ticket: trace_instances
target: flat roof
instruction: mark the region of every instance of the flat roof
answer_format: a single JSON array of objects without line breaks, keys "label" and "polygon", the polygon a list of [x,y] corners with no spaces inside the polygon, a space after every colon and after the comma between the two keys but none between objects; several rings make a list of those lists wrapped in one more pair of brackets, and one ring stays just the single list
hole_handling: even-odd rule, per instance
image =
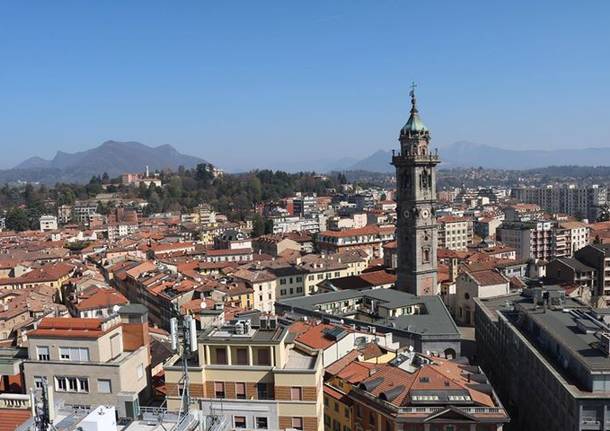
[{"label": "flat roof", "polygon": [[[488,299],[478,300],[493,312],[498,311],[505,315],[517,330],[526,336],[539,352],[547,352],[533,338],[529,332],[525,331],[517,324],[514,314],[509,312],[512,307],[506,307],[508,302],[524,313],[540,327],[544,329],[549,335],[567,349],[573,357],[577,359],[591,371],[610,371],[610,358],[598,349],[599,339],[595,334],[600,328],[590,320],[578,316],[567,310],[578,310],[600,314],[595,310],[571,298],[566,298],[560,308],[555,309],[546,307],[546,311],[542,306],[537,307],[530,298],[516,294]],[[578,328],[579,319],[581,325],[589,330],[587,334]],[[552,355],[554,362],[558,359]]]},{"label": "flat roof", "polygon": [[[368,298],[378,301],[384,308],[395,309],[415,305],[423,304],[427,312],[423,314],[403,315],[396,317],[384,318],[386,317],[373,318],[372,324],[405,331],[425,336],[449,336],[460,338],[460,332],[440,296],[435,295],[427,296],[418,296],[393,289],[368,289],[357,291],[351,290],[317,294],[308,296],[282,300],[278,303],[283,306],[306,310],[337,319],[343,318],[360,321],[357,317],[351,318],[352,312],[348,315],[332,314],[316,309],[317,305],[328,303],[363,298]],[[362,324],[366,325],[367,321],[362,320]]]}]

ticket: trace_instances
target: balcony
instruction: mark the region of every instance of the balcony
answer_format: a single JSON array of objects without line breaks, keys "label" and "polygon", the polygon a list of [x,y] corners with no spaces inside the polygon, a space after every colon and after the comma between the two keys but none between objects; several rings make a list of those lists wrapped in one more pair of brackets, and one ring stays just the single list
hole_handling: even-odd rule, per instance
[{"label": "balcony", "polygon": [[31,407],[30,396],[26,394],[18,394],[4,393],[0,395],[0,409],[30,409]]}]

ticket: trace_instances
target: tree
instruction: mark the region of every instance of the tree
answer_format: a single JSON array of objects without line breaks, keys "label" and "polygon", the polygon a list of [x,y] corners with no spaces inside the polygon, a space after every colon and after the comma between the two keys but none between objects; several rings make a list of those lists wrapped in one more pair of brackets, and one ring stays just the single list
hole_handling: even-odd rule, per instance
[{"label": "tree", "polygon": [[13,208],[8,211],[5,222],[7,229],[17,231],[24,231],[30,229],[30,223],[27,214],[25,210],[21,208]]},{"label": "tree", "polygon": [[255,238],[264,234],[265,234],[265,222],[263,218],[260,214],[256,213],[254,217],[253,222],[253,226],[251,234],[253,238]]}]

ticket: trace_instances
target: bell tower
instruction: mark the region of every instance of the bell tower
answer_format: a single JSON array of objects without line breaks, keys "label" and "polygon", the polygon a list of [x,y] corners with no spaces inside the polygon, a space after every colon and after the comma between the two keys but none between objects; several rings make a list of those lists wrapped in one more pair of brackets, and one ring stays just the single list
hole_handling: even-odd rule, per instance
[{"label": "bell tower", "polygon": [[440,161],[438,154],[429,152],[430,133],[419,116],[415,94],[415,84],[413,84],[410,94],[411,100],[411,109],[409,119],[399,134],[400,152],[393,151],[392,164],[396,167],[397,190],[397,227],[396,231],[397,249],[397,289],[418,295],[434,295],[438,293],[437,272],[437,228],[434,207],[436,200],[436,166]]}]

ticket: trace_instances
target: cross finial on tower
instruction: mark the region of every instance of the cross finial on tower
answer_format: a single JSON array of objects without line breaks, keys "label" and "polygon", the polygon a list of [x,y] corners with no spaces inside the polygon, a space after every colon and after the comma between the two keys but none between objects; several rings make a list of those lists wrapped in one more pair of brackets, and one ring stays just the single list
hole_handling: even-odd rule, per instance
[{"label": "cross finial on tower", "polygon": [[412,106],[411,112],[417,112],[416,104],[415,89],[417,86],[417,84],[413,81],[412,80],[410,93],[411,98],[411,102]]}]

